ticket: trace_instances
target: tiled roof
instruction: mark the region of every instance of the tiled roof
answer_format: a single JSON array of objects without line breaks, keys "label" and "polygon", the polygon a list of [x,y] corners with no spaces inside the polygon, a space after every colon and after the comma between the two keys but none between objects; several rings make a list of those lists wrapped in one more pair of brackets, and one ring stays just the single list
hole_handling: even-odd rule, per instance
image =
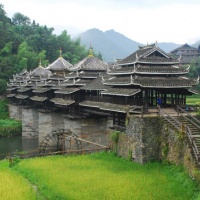
[{"label": "tiled roof", "polygon": [[181,77],[174,77],[150,76],[130,76],[122,77],[116,76],[118,77],[113,77],[113,79],[105,81],[102,83],[104,84],[112,86],[112,85],[116,85],[120,86],[125,85],[139,85],[145,88],[146,87],[166,88],[185,87],[190,87],[194,85],[198,84],[198,82],[196,79],[192,79],[180,76]]},{"label": "tiled roof", "polygon": [[81,69],[86,70],[107,70],[108,64],[101,60],[97,58],[93,57],[87,57],[85,58],[73,66],[74,67],[70,69],[73,70],[77,70]]},{"label": "tiled roof", "polygon": [[32,89],[32,87],[21,87],[16,91],[18,92],[22,92],[20,93],[28,91]]},{"label": "tiled roof", "polygon": [[8,94],[6,97],[10,98],[15,96],[17,94]]},{"label": "tiled roof", "polygon": [[32,99],[30,100],[41,102],[47,100],[47,97],[44,97],[34,96],[29,98]]},{"label": "tiled roof", "polygon": [[152,74],[184,74],[189,72],[189,69],[188,69],[181,67],[173,65],[166,65],[168,66],[164,65],[137,65],[137,67],[135,69],[135,73]]},{"label": "tiled roof", "polygon": [[9,87],[5,90],[10,91],[12,91],[18,89],[18,87]]},{"label": "tiled roof", "polygon": [[52,102],[58,105],[64,105],[65,106],[73,104],[75,101],[73,100],[67,100],[60,98],[54,98],[50,100]]},{"label": "tiled roof", "polygon": [[54,93],[61,94],[70,94],[76,92],[80,90],[80,88],[68,87],[66,88],[64,88],[56,90]]},{"label": "tiled roof", "polygon": [[118,66],[110,68],[108,68],[110,69],[106,72],[111,75],[124,74],[133,74],[134,72],[134,66],[133,65],[131,66],[125,66],[127,67],[123,66],[125,67]]},{"label": "tiled roof", "polygon": [[45,68],[53,71],[60,71],[69,70],[73,65],[67,61],[62,57],[60,57],[48,66]]},{"label": "tiled roof", "polygon": [[103,77],[99,77],[95,79],[86,85],[80,88],[83,90],[104,90],[109,87],[105,85],[101,82],[103,81],[102,78]]},{"label": "tiled roof", "polygon": [[199,50],[196,48],[192,47],[186,43],[187,44],[184,44],[177,48],[171,51],[171,53],[172,53],[179,50],[183,51],[184,50]]},{"label": "tiled roof", "polygon": [[199,94],[199,90],[196,86],[192,86],[191,89],[190,87],[188,91],[194,94]]},{"label": "tiled roof", "polygon": [[125,105],[115,104],[104,102],[103,102],[87,101],[84,101],[78,104],[81,106],[92,107],[99,108],[101,110],[111,111],[125,113],[127,112],[127,107],[129,107],[129,105]]},{"label": "tiled roof", "polygon": [[197,64],[199,56],[188,56],[182,55],[181,58],[181,62],[179,63],[184,64],[189,64],[194,60]]},{"label": "tiled roof", "polygon": [[141,85],[143,87],[148,87],[165,88],[170,88],[185,87],[190,87],[197,84],[197,80],[193,79],[191,79],[184,77],[162,77],[158,76],[156,77],[154,76],[150,77],[146,77],[136,76],[134,79],[134,84]]},{"label": "tiled roof", "polygon": [[36,93],[44,93],[51,90],[51,87],[34,87],[33,91],[31,92]]},{"label": "tiled roof", "polygon": [[48,77],[52,75],[52,72],[51,72],[45,68],[41,66],[40,66],[36,68],[31,72],[31,74],[29,75],[36,77]]},{"label": "tiled roof", "polygon": [[[155,45],[149,45],[139,49],[132,54],[118,62],[117,61],[117,65],[122,65],[134,63],[136,62],[141,63],[162,63],[175,63],[179,62],[175,59],[171,57],[165,52]],[[150,55],[155,52],[159,52],[160,55],[162,55],[162,57],[157,56],[155,57],[151,57]]]},{"label": "tiled roof", "polygon": [[51,77],[48,78],[48,80],[65,80],[64,74],[59,74],[53,73]]},{"label": "tiled roof", "polygon": [[111,87],[113,88],[109,88],[106,90],[101,92],[101,94],[106,95],[112,95],[127,96],[132,96],[142,91],[140,89],[126,88],[119,88]]},{"label": "tiled roof", "polygon": [[79,73],[79,77],[82,78],[93,78],[93,79],[103,75],[105,73],[101,72],[95,71],[90,72],[92,71],[82,71]]},{"label": "tiled roof", "polygon": [[104,81],[103,80],[103,84],[108,85],[132,85],[132,77],[130,76],[115,76],[111,77],[111,78]]},{"label": "tiled roof", "polygon": [[25,99],[29,97],[30,96],[26,95],[17,94],[15,97],[18,99]]}]

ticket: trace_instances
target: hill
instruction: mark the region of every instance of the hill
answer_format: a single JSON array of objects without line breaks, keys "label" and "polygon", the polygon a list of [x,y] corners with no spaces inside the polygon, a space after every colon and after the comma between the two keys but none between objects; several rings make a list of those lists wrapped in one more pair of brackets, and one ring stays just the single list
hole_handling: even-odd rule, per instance
[{"label": "hill", "polygon": [[[130,39],[122,34],[117,32],[113,30],[109,30],[104,32],[98,29],[93,28],[95,29],[90,29],[82,33],[75,37],[76,38],[81,38],[81,44],[86,46],[86,48],[89,48],[91,43],[93,48],[96,53],[100,52],[103,56],[103,60],[107,62],[113,62],[115,58],[124,58],[132,53],[137,50],[139,45],[144,45],[136,41]],[[158,43],[158,46],[165,51],[168,52],[180,46],[180,44],[170,43],[166,43],[162,42],[164,43]]]}]

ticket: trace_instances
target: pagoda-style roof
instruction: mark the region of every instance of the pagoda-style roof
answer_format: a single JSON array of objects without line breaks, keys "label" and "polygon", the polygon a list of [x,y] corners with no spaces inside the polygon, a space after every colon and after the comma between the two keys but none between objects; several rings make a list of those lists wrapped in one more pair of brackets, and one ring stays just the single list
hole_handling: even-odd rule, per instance
[{"label": "pagoda-style roof", "polygon": [[32,87],[20,87],[17,91],[18,92],[22,92],[20,93],[26,92],[32,89]]},{"label": "pagoda-style roof", "polygon": [[64,74],[59,74],[53,73],[51,76],[51,78],[50,76],[48,80],[65,80],[65,78]]},{"label": "pagoda-style roof", "polygon": [[191,89],[190,87],[188,91],[194,94],[199,94],[199,91],[197,87],[196,86],[192,86]]},{"label": "pagoda-style roof", "polygon": [[67,74],[64,74],[65,79],[67,79],[78,78],[79,76],[79,72],[78,71],[74,71]]},{"label": "pagoda-style roof", "polygon": [[97,58],[93,57],[87,57],[85,58],[73,66],[74,67],[70,69],[74,71],[77,70],[98,70],[103,71],[107,70],[108,66],[109,65],[105,62]]},{"label": "pagoda-style roof", "polygon": [[119,88],[111,87],[113,88],[109,88],[104,91],[101,92],[102,95],[107,95],[122,96],[132,96],[142,91],[140,89],[126,88]]},{"label": "pagoda-style roof", "polygon": [[82,87],[81,86],[81,90],[105,90],[109,87],[108,86],[104,85],[102,81],[102,77],[99,77],[95,79],[86,85]]},{"label": "pagoda-style roof", "polygon": [[34,96],[29,98],[33,101],[35,101],[42,102],[48,99],[46,98],[48,97],[44,97]]},{"label": "pagoda-style roof", "polygon": [[111,85],[121,86],[132,85],[136,85],[146,88],[144,87],[161,88],[184,88],[191,87],[194,85],[198,84],[199,80],[199,78],[197,79],[192,79],[185,77],[181,76],[177,77],[159,76],[116,76],[109,80],[104,81],[103,84],[113,86]]},{"label": "pagoda-style roof", "polygon": [[137,65],[137,67],[135,69],[135,73],[138,74],[166,74],[170,75],[168,74],[178,74],[182,75],[183,74],[187,74],[189,71],[189,67],[191,66],[189,66],[186,68],[181,67],[176,65]]},{"label": "pagoda-style roof", "polygon": [[23,99],[21,100],[28,98],[30,96],[26,95],[18,94],[15,96],[17,99]]},{"label": "pagoda-style roof", "polygon": [[164,74],[169,75],[174,74],[178,74],[182,75],[183,74],[187,74],[189,71],[189,66],[186,68],[184,68],[179,66],[173,65],[150,65],[138,64],[134,64],[134,65],[126,67],[124,66],[118,66],[114,68],[110,68],[107,73],[111,75],[120,75],[137,74],[158,74]]},{"label": "pagoda-style roof", "polygon": [[60,86],[64,86],[62,87],[69,86],[83,86],[90,82],[92,80],[82,79],[67,79],[60,83]]},{"label": "pagoda-style roof", "polygon": [[51,90],[51,87],[34,87],[32,92],[35,93],[44,93]]},{"label": "pagoda-style roof", "polygon": [[52,74],[52,72],[45,68],[41,66],[41,63],[38,67],[33,70],[30,74],[30,76],[37,77],[50,77]]},{"label": "pagoda-style roof", "polygon": [[135,67],[133,66],[121,67],[123,66],[113,66],[113,67],[108,69],[107,74],[112,75],[119,75],[134,74],[135,72]]},{"label": "pagoda-style roof", "polygon": [[9,79],[9,80],[11,83],[14,82],[20,82],[18,83],[30,80],[30,77],[28,76],[21,76],[23,77],[19,76],[21,77],[16,77],[13,75],[14,78],[13,79]]},{"label": "pagoda-style roof", "polygon": [[5,90],[10,91],[17,90],[19,88],[17,87],[12,87],[10,86]]},{"label": "pagoda-style roof", "polygon": [[5,97],[10,98],[11,98],[17,95],[15,94],[9,94]]},{"label": "pagoda-style roof", "polygon": [[197,84],[198,82],[198,80],[196,79],[190,79],[186,77],[178,76],[180,77],[148,77],[136,76],[134,79],[134,84],[139,85],[143,87],[163,88],[183,88],[192,87],[192,86]]},{"label": "pagoda-style roof", "polygon": [[70,70],[68,69],[72,68],[73,65],[67,61],[61,56],[59,58],[45,68],[52,71],[59,71]]},{"label": "pagoda-style roof", "polygon": [[101,110],[108,111],[118,112],[123,113],[127,113],[127,107],[128,109],[129,105],[123,105],[110,103],[104,102],[87,101],[82,101],[84,102],[79,103],[80,106],[91,107],[97,108]]},{"label": "pagoda-style roof", "polygon": [[68,87],[66,88],[61,88],[55,91],[54,93],[59,94],[70,94],[76,92],[80,90],[80,88]]},{"label": "pagoda-style roof", "polygon": [[189,45],[186,43],[177,48],[171,51],[171,53],[174,53],[178,51],[189,51],[194,50],[192,51],[197,51],[198,49]]},{"label": "pagoda-style roof", "polygon": [[57,105],[60,105],[67,106],[72,104],[76,102],[73,100],[66,100],[62,98],[54,98],[50,100],[52,102]]},{"label": "pagoda-style roof", "polygon": [[133,64],[137,62],[138,63],[149,63],[160,64],[160,63],[164,64],[175,63],[179,63],[179,60],[177,59],[175,59],[170,56],[165,52],[158,47],[157,44],[153,44],[155,45],[149,45],[142,47],[141,47],[136,51],[135,52],[124,59],[123,59],[118,62],[117,61],[117,65],[128,65]]}]

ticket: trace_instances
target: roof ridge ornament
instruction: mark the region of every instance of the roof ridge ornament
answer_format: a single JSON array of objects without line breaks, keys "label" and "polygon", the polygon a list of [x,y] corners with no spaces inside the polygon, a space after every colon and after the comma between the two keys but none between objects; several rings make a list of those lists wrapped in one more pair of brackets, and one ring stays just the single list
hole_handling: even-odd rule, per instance
[{"label": "roof ridge ornament", "polygon": [[60,51],[59,57],[62,57],[62,49],[61,46],[59,51]]},{"label": "roof ridge ornament", "polygon": [[198,85],[199,82],[199,74],[197,79],[196,81]]},{"label": "roof ridge ornament", "polygon": [[93,49],[91,44],[90,42],[90,47],[88,55],[88,57],[94,57],[93,53]]},{"label": "roof ridge ornament", "polygon": [[179,57],[177,60],[180,62],[181,60],[181,53]]},{"label": "roof ridge ornament", "polygon": [[42,67],[41,58],[39,60],[39,67]]},{"label": "roof ridge ornament", "polygon": [[158,46],[157,39],[155,43],[155,48],[159,47]]},{"label": "roof ridge ornament", "polygon": [[137,52],[136,53],[136,61],[140,60],[139,59]]},{"label": "roof ridge ornament", "polygon": [[102,77],[102,83],[106,81],[105,80],[103,76]]}]

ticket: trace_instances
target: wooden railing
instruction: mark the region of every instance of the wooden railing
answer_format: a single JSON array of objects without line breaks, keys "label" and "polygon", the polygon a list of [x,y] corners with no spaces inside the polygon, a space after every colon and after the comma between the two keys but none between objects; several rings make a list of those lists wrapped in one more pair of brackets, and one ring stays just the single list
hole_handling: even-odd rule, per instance
[{"label": "wooden railing", "polygon": [[[191,129],[187,126],[175,118],[173,117],[169,114],[159,107],[158,108],[158,112],[159,116],[161,116],[172,125],[173,125],[173,127],[180,131],[184,131],[186,134],[188,138],[192,149],[196,160],[198,165],[200,165],[200,153],[196,143],[194,135],[192,133]],[[190,114],[178,106],[177,109],[177,116],[181,116],[194,125],[199,129],[200,127],[200,121]],[[200,138],[200,135],[199,136]]]},{"label": "wooden railing", "polygon": [[177,106],[177,110],[178,116],[181,116],[191,123],[200,130],[200,121],[192,115],[183,109],[179,106]]},{"label": "wooden railing", "polygon": [[178,130],[182,129],[180,130],[182,130],[183,124],[182,126],[182,122],[181,124],[177,119],[173,117],[168,113],[166,112],[158,106],[158,115],[161,116],[167,121],[175,128]]},{"label": "wooden railing", "polygon": [[197,162],[198,164],[199,166],[200,164],[199,160],[200,162],[200,157],[198,148],[195,141],[191,131],[189,127],[187,125],[186,130],[186,135],[187,135],[191,145],[193,151]]}]

